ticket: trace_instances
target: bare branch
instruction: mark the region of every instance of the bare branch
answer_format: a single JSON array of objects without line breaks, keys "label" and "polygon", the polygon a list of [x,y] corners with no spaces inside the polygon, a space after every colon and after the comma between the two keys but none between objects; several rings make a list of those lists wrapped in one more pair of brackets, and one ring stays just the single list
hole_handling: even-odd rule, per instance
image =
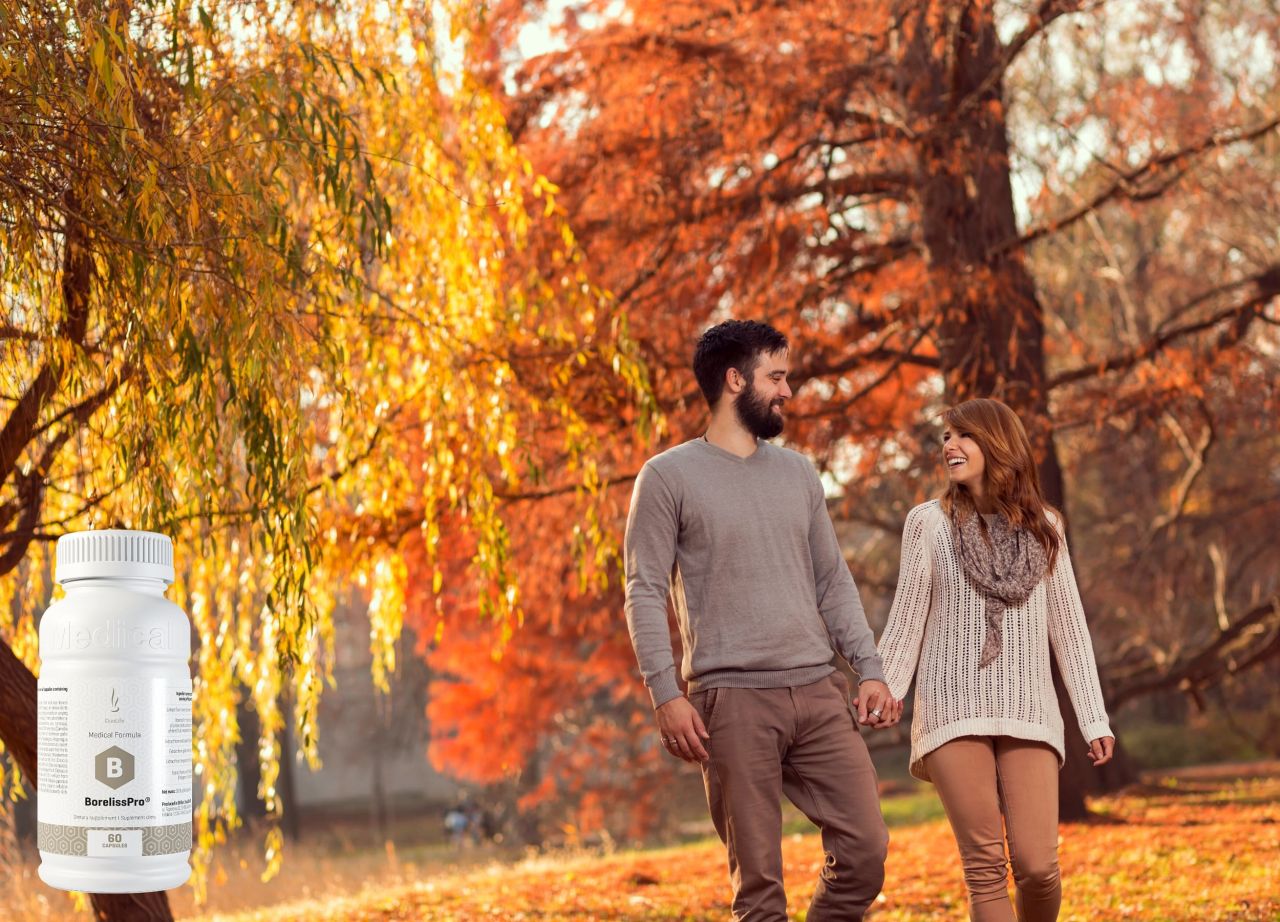
[{"label": "bare branch", "polygon": [[1238,143],[1255,140],[1275,130],[1280,124],[1280,115],[1251,127],[1217,131],[1194,143],[1173,151],[1163,153],[1128,171],[1118,171],[1117,179],[1072,211],[1037,225],[1019,237],[1011,238],[996,245],[987,251],[988,260],[1026,246],[1035,241],[1068,227],[1113,199],[1121,198],[1137,201],[1150,198],[1163,192],[1171,182],[1161,174],[1172,169],[1180,176],[1189,166],[1188,161],[1206,152]]},{"label": "bare branch", "polygon": [[[1223,309],[1203,319],[1160,330],[1144,343],[1103,359],[1055,375],[1048,383],[1049,390],[1078,381],[1098,377],[1111,371],[1127,369],[1158,354],[1169,345],[1187,337],[1218,327],[1224,327],[1224,336],[1231,340],[1238,340],[1249,324],[1280,292],[1280,266],[1274,266],[1241,283],[1253,282],[1258,290],[1254,296],[1237,305]],[[1180,315],[1186,311],[1183,306],[1173,313]],[[1199,295],[1194,301],[1203,301],[1206,295]],[[1228,344],[1225,340],[1220,346]]]},{"label": "bare branch", "polygon": [[1128,683],[1112,691],[1109,697],[1110,707],[1117,708],[1127,701],[1158,691],[1179,688],[1191,691],[1216,684],[1229,676],[1238,674],[1265,660],[1280,655],[1280,595],[1273,595],[1234,621],[1226,630],[1222,630],[1200,650],[1166,665],[1139,670],[1128,678]]},{"label": "bare branch", "polygon": [[41,336],[35,332],[7,325],[0,325],[0,340],[23,340],[29,342],[38,342]]},{"label": "bare branch", "polygon": [[1163,423],[1174,435],[1189,464],[1174,489],[1174,500],[1172,508],[1158,516],[1152,523],[1148,535],[1148,541],[1152,540],[1160,531],[1180,517],[1185,509],[1192,486],[1205,468],[1207,453],[1215,437],[1215,429],[1207,411],[1203,429],[1193,446],[1182,425],[1172,414],[1166,411],[1163,415]]},{"label": "bare branch", "polygon": [[[538,490],[531,490],[519,492],[507,492],[495,491],[493,496],[509,502],[534,501],[571,494],[582,488],[580,483],[570,483]],[[602,478],[602,489],[607,489],[611,487],[632,482],[636,479],[639,473],[632,473]]]},{"label": "bare branch", "polygon": [[906,350],[884,347],[880,347],[850,355],[839,361],[830,363],[817,362],[804,368],[795,376],[800,385],[813,378],[827,377],[846,373],[866,364],[884,361],[894,362],[896,366],[905,364],[935,369],[940,368],[940,359],[936,356],[914,354],[913,349],[923,340],[923,333]]},{"label": "bare branch", "polygon": [[[918,355],[914,352],[934,327],[932,322],[921,325],[910,344],[904,350],[894,350],[879,348],[851,357],[840,365],[853,361],[853,367],[868,362],[890,358],[887,367],[877,376],[848,398],[837,404],[827,404],[817,415],[827,415],[851,407],[891,378],[905,364],[924,365],[928,367],[940,367],[936,357]],[[815,375],[812,369],[805,369],[796,379],[795,389]],[[833,374],[837,372],[823,372]]]},{"label": "bare branch", "polygon": [[14,408],[0,433],[0,482],[6,481],[13,472],[19,457],[33,438],[41,411],[57,389],[59,375],[52,364],[44,364]]}]

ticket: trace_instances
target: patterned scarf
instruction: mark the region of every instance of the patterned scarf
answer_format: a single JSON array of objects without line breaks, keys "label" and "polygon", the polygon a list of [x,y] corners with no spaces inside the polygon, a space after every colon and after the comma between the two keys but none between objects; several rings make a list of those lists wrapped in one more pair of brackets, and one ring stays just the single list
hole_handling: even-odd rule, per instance
[{"label": "patterned scarf", "polygon": [[987,630],[979,661],[979,668],[989,665],[999,656],[1002,644],[1002,622],[1007,606],[1023,604],[1046,573],[1047,560],[1043,547],[1028,530],[1014,527],[1004,516],[995,516],[987,524],[985,537],[982,532],[982,524],[978,514],[970,513],[961,524],[952,520],[952,536],[966,576],[984,597],[984,614]]}]

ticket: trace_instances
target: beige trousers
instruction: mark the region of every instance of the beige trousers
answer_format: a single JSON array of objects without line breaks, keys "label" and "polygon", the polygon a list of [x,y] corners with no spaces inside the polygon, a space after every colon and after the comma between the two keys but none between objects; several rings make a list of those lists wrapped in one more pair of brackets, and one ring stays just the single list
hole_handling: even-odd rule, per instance
[{"label": "beige trousers", "polygon": [[972,736],[952,740],[924,756],[927,769],[934,782],[959,846],[973,922],[1015,922],[1007,891],[1006,837],[1017,893],[1017,920],[1024,922],[1056,922],[1062,895],[1057,855],[1058,824],[1058,757],[1048,744],[1002,736]]},{"label": "beige trousers", "polygon": [[709,809],[717,832],[726,846],[733,893],[732,918],[738,922],[784,922],[788,920],[783,882],[781,797],[784,793],[820,829],[826,859],[806,918],[808,922],[854,922],[861,919],[883,885],[888,832],[880,812],[875,771],[848,704],[848,684],[839,672],[807,686],[761,689],[716,687],[690,696],[710,734],[709,761],[702,766]]}]

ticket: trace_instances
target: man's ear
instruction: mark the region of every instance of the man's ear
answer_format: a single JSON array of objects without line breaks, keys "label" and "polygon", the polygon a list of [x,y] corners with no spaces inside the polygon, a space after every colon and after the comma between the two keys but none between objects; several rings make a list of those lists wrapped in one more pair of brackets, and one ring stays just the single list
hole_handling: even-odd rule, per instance
[{"label": "man's ear", "polygon": [[739,369],[732,366],[726,370],[726,377],[725,381],[726,387],[730,392],[735,394],[745,387],[746,380]]}]

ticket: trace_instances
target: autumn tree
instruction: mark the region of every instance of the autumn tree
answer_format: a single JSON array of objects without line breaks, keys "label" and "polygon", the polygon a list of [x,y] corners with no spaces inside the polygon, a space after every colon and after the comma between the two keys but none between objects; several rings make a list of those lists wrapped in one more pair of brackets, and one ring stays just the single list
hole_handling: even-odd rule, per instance
[{"label": "autumn tree", "polygon": [[[1276,293],[1280,293],[1280,253],[1274,231],[1280,25],[1266,3],[497,3],[485,64],[514,136],[560,188],[591,269],[629,314],[674,441],[696,434],[705,418],[688,370],[690,344],[707,324],[726,315],[762,317],[784,329],[793,341],[798,384],[787,439],[816,458],[835,483],[835,514],[897,535],[907,507],[939,487],[931,419],[945,404],[974,395],[994,395],[1027,418],[1052,502],[1065,509],[1097,636],[1105,681],[1115,704],[1154,688],[1211,683],[1276,655],[1280,612],[1267,507],[1252,504],[1273,489],[1250,471],[1220,475],[1237,494],[1218,511],[1202,448],[1222,432],[1264,457],[1266,443],[1247,413],[1276,418]],[[617,590],[565,602],[554,578],[518,641],[532,651],[549,638],[559,656],[585,663],[617,646]],[[558,703],[502,711],[450,709],[464,737],[466,725],[517,738],[533,766],[563,750],[558,727],[590,725],[576,714],[590,696],[560,692]],[[1169,632],[1147,632],[1145,641],[1118,645],[1155,617],[1148,603],[1161,581],[1128,584],[1128,602],[1101,584],[1112,560],[1171,575],[1181,591],[1162,608]],[[1148,445],[1144,501],[1125,516],[1126,530],[1111,530],[1134,477],[1112,478],[1101,452]],[[599,470],[621,509],[632,477],[652,448],[618,447]],[[1199,579],[1208,534],[1249,578],[1223,581],[1217,599]],[[1064,816],[1083,811],[1082,777],[1064,772]],[[542,654],[545,696],[563,687],[556,652]],[[1259,531],[1229,531],[1231,508],[1258,518]],[[617,678],[640,700],[632,665],[618,658]],[[594,760],[630,759],[640,735]],[[1197,530],[1190,508],[1214,508]]]},{"label": "autumn tree", "polygon": [[[446,588],[436,560],[442,521],[473,550],[467,566],[475,612],[508,625],[520,607],[497,491],[521,489],[545,462],[538,451],[577,460],[582,496],[596,492],[590,462],[593,438],[563,389],[543,394],[546,382],[589,371],[619,399],[644,402],[644,372],[629,350],[625,328],[581,273],[579,252],[547,183],[514,147],[492,96],[447,55],[473,39],[479,25],[466,7],[435,9],[439,21],[398,3],[338,11],[328,4],[122,3],[104,7],[5,0],[0,6],[0,370],[0,739],[15,771],[2,778],[7,792],[35,776],[36,619],[48,598],[53,541],[68,530],[115,525],[162,530],[177,540],[179,577],[172,596],[190,612],[195,631],[196,886],[202,889],[210,850],[236,826],[237,702],[248,700],[258,719],[259,795],[277,820],[280,733],[289,720],[305,757],[314,762],[317,702],[332,665],[334,586],[352,575],[368,584],[376,671],[390,668],[406,585]],[[163,893],[92,897],[101,919],[170,918]],[[391,526],[423,537],[423,571],[410,573]],[[540,421],[558,440],[522,445],[517,429]],[[277,825],[267,834],[267,877],[281,858]]]}]

